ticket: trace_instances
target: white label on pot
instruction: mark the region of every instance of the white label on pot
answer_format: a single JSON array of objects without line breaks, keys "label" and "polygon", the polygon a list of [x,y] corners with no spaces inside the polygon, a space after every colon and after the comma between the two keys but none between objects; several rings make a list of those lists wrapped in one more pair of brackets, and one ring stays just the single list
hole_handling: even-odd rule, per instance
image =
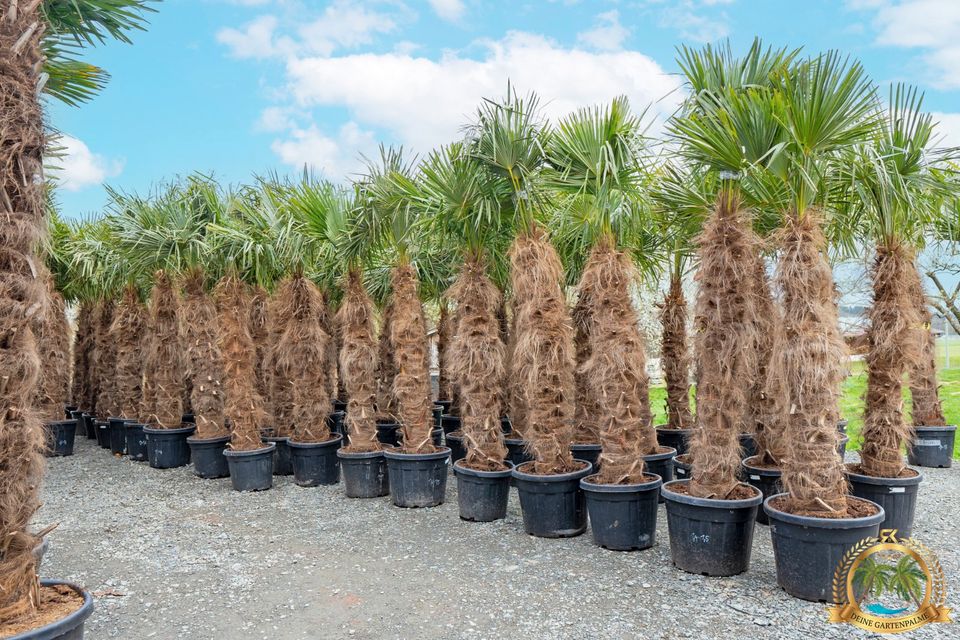
[{"label": "white label on pot", "polygon": [[760,480],[760,476],[758,475],[751,475],[749,476],[751,480],[755,480],[759,481]]},{"label": "white label on pot", "polygon": [[907,492],[905,487],[889,487],[889,493],[903,493]]},{"label": "white label on pot", "polygon": [[938,439],[919,439],[914,442],[914,446],[927,447],[938,447],[941,445],[941,441]]}]

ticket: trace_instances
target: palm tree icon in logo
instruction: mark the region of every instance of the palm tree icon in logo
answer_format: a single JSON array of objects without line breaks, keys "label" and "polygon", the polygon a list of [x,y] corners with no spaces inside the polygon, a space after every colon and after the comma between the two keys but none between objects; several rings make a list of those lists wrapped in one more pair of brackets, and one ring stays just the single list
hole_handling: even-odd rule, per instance
[{"label": "palm tree icon in logo", "polygon": [[912,608],[917,609],[922,605],[923,600],[926,575],[912,556],[893,552],[891,553],[876,553],[863,559],[855,571],[853,578],[853,586],[858,606],[863,610],[875,615],[884,616],[895,616],[903,614]]}]

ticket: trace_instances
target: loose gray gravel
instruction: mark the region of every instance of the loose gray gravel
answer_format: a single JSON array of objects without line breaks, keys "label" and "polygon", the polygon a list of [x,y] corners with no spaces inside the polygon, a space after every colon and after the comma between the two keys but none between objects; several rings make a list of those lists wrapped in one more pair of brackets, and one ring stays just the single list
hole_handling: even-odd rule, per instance
[{"label": "loose gray gravel", "polygon": [[[796,600],[777,588],[769,532],[757,525],[751,570],[734,578],[709,578],[682,573],[671,566],[665,516],[661,505],[656,547],[642,552],[620,553],[594,547],[589,533],[569,540],[537,539],[524,534],[517,496],[512,490],[507,520],[490,524],[467,523],[458,518],[455,480],[451,475],[444,506],[414,511],[393,507],[389,498],[362,500],[344,498],[341,487],[299,488],[287,477],[275,477],[273,490],[254,494],[232,492],[228,480],[200,480],[189,469],[160,470],[112,456],[91,441],[78,439],[75,456],[50,460],[38,525],[58,522],[41,574],[76,581],[95,593],[96,609],[87,624],[87,638],[296,639],[317,638],[522,639],[691,638],[843,638],[871,636],[850,626],[826,624],[825,606]],[[960,597],[960,551],[957,547],[960,517],[960,467],[948,470],[925,469],[914,535],[938,553],[949,580],[950,599],[955,608]],[[956,629],[937,624],[904,636],[912,638],[960,637]]]}]

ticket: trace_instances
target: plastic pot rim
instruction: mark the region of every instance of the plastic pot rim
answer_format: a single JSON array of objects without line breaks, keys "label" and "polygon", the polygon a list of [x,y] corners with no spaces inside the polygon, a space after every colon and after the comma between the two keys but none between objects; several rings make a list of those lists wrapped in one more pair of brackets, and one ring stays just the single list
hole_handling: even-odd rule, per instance
[{"label": "plastic pot rim", "polygon": [[599,443],[572,443],[570,447],[572,451],[582,450],[580,451],[591,450],[602,450],[602,445]]},{"label": "plastic pot rim", "polygon": [[395,460],[426,461],[443,459],[449,456],[450,452],[450,448],[446,447],[437,447],[437,451],[429,453],[401,453],[396,447],[391,450],[383,449],[384,458]]},{"label": "plastic pot rim", "polygon": [[60,420],[46,421],[43,424],[48,427],[68,425],[73,424],[75,425],[78,424],[78,419],[68,419],[64,420]]},{"label": "plastic pot rim", "polygon": [[504,459],[503,463],[509,466],[506,470],[490,471],[478,470],[467,467],[462,464],[464,460],[462,459],[454,463],[453,467],[455,475],[460,476],[466,476],[491,479],[502,479],[511,477],[513,472],[514,466],[510,461]]},{"label": "plastic pot rim", "polygon": [[342,440],[342,434],[332,434],[332,437],[325,441],[321,442],[300,442],[289,439],[288,446],[292,449],[308,449],[327,448],[339,444]]},{"label": "plastic pot rim", "polygon": [[754,491],[756,495],[750,498],[730,500],[711,498],[701,498],[669,490],[672,486],[689,483],[690,479],[682,479],[668,482],[664,484],[662,494],[665,500],[693,506],[722,509],[737,509],[758,506],[763,502],[763,493],[754,486],[744,483],[739,483]]},{"label": "plastic pot rim", "polygon": [[521,470],[522,467],[533,464],[536,461],[531,461],[525,462],[513,469],[512,476],[519,480],[534,482],[566,482],[572,480],[578,480],[589,475],[593,470],[593,466],[591,462],[575,459],[574,460],[586,466],[581,469],[558,474],[539,474],[529,473]]},{"label": "plastic pot rim", "polygon": [[918,485],[923,481],[924,477],[921,472],[914,470],[917,475],[909,477],[899,477],[895,478],[889,477],[881,477],[865,475],[860,473],[853,472],[846,468],[845,473],[851,479],[859,483],[877,486],[883,486],[902,487]]},{"label": "plastic pot rim", "polygon": [[874,515],[857,518],[823,518],[812,516],[803,516],[787,513],[772,506],[771,501],[778,498],[786,497],[788,493],[780,493],[771,496],[764,500],[763,507],[768,516],[789,524],[801,526],[812,526],[824,529],[850,529],[870,526],[882,523],[886,516],[882,506],[869,500],[850,495],[846,496],[871,504],[879,510]]},{"label": "plastic pot rim", "polygon": [[197,444],[201,445],[208,444],[216,444],[229,442],[231,436],[227,435],[225,436],[221,436],[210,438],[199,438],[195,436],[191,436],[187,438],[188,444]]},{"label": "plastic pot rim", "polygon": [[599,483],[591,481],[592,478],[596,478],[598,474],[593,474],[580,480],[580,487],[585,491],[595,493],[619,493],[642,492],[651,491],[659,489],[663,485],[662,477],[657,474],[650,473],[645,471],[644,474],[655,476],[655,479],[647,482],[630,484],[609,484]]},{"label": "plastic pot rim", "polygon": [[158,428],[144,425],[144,432],[148,434],[172,434],[191,433],[196,431],[196,427],[192,425],[188,427],[164,428]]},{"label": "plastic pot rim", "polygon": [[528,441],[524,439],[518,438],[513,438],[505,437],[504,440],[505,443],[513,443],[517,445],[521,445],[525,446]]},{"label": "plastic pot rim", "polygon": [[80,608],[64,617],[37,628],[31,629],[23,633],[13,636],[8,640],[16,640],[20,638],[34,637],[39,638],[54,638],[80,626],[93,613],[94,605],[91,593],[78,585],[69,581],[54,579],[40,579],[40,585],[45,586],[66,585],[83,596],[83,603]]},{"label": "plastic pot rim", "polygon": [[741,461],[741,466],[746,470],[756,475],[772,477],[782,477],[782,471],[779,467],[775,468],[759,467],[753,466],[747,462],[756,458],[759,456],[751,456]]},{"label": "plastic pot rim", "polygon": [[342,448],[337,450],[337,457],[343,459],[353,459],[357,460],[366,459],[371,459],[379,457],[383,457],[384,451],[380,450],[365,452],[354,452],[346,451]]},{"label": "plastic pot rim", "polygon": [[920,425],[916,425],[912,428],[916,431],[918,430],[931,431],[936,431],[951,432],[957,430],[957,426],[955,425],[932,426]]},{"label": "plastic pot rim", "polygon": [[233,450],[228,448],[223,451],[223,455],[230,457],[243,457],[263,454],[267,452],[271,452],[276,448],[276,444],[271,442],[267,446],[252,450]]},{"label": "plastic pot rim", "polygon": [[684,434],[689,433],[696,431],[696,428],[684,429],[680,429],[668,428],[666,424],[655,426],[655,430],[658,431],[672,433],[680,433]]},{"label": "plastic pot rim", "polygon": [[665,460],[670,458],[674,458],[677,454],[677,450],[672,447],[666,447],[669,451],[662,453],[643,455],[642,458],[644,462]]}]

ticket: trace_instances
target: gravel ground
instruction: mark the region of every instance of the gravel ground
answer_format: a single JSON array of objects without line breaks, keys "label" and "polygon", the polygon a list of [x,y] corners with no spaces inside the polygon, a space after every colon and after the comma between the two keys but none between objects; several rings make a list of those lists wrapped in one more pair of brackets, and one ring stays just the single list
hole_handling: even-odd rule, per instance
[{"label": "gravel ground", "polygon": [[[438,639],[518,637],[532,639],[671,638],[842,638],[870,636],[850,626],[826,624],[825,606],[796,600],[777,588],[769,532],[757,525],[751,571],[732,578],[709,578],[682,573],[670,564],[665,515],[661,506],[656,547],[642,552],[618,553],[594,547],[590,534],[567,540],[538,539],[523,534],[518,499],[513,489],[507,520],[490,524],[465,523],[458,518],[455,479],[451,476],[445,505],[424,511],[393,508],[389,498],[362,500],[344,498],[341,487],[298,488],[289,477],[275,477],[272,491],[244,495],[230,490],[229,480],[199,480],[186,468],[162,471],[112,456],[91,441],[78,439],[75,456],[51,460],[37,525],[59,521],[41,573],[81,583],[94,592],[97,607],[86,627],[89,638],[213,639],[398,638]],[[960,469],[925,469],[914,535],[938,553],[950,582],[949,591],[954,606],[960,593],[960,551],[954,546],[960,520]],[[944,638],[958,631],[934,624],[907,636],[911,638]]]}]

